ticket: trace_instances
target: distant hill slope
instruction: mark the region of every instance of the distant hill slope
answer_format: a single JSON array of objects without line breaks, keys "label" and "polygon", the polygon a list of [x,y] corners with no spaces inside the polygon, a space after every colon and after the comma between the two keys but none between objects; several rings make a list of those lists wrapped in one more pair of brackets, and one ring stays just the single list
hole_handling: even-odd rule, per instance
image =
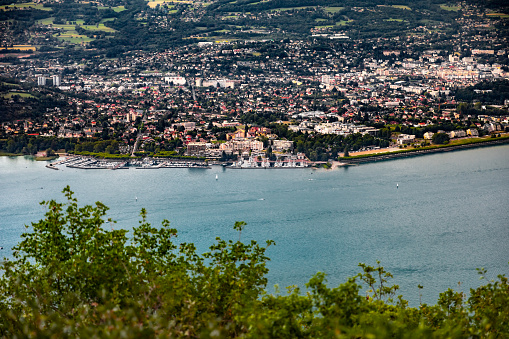
[{"label": "distant hill slope", "polygon": [[304,38],[316,35],[328,35],[341,34],[353,38],[393,37],[403,35],[418,35],[430,30],[445,33],[457,31],[459,27],[457,19],[465,15],[476,15],[488,9],[500,18],[508,14],[506,0],[470,0],[462,3],[443,0],[418,0],[410,2],[405,0],[213,0],[194,1],[172,0],[106,0],[95,2],[76,0],[65,0],[61,2],[48,1],[37,4],[19,0],[15,5],[0,5],[0,22],[6,27],[7,35],[5,45],[33,44],[47,49],[72,45],[107,50],[110,56],[115,56],[124,51],[132,49],[161,50],[174,46],[204,41],[262,39]]}]

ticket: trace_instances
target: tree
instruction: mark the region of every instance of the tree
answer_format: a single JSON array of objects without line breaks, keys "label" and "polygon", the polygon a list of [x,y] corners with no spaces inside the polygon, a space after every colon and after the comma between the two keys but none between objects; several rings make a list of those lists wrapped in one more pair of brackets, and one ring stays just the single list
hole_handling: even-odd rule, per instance
[{"label": "tree", "polygon": [[[129,238],[127,230],[115,230],[113,221],[104,217],[108,208],[98,201],[95,206],[79,207],[71,189],[67,186],[63,191],[68,201],[64,205],[53,200],[41,203],[49,208],[45,218],[29,226],[30,230],[22,235],[22,240],[14,249],[14,260],[1,263],[2,273],[0,280],[0,337],[25,336],[35,329],[39,334],[62,333],[64,327],[68,327],[70,336],[87,336],[100,333],[110,333],[109,325],[118,331],[123,320],[141,325],[132,335],[151,335],[164,329],[163,320],[174,324],[169,333],[180,336],[196,335],[216,329],[220,332],[241,334],[245,329],[235,314],[256,302],[266,284],[266,249],[253,241],[246,245],[239,242],[226,241],[219,238],[206,254],[198,255],[193,244],[174,244],[178,232],[170,227],[166,219],[158,229],[147,223],[145,209],[141,213],[142,219]],[[239,234],[246,223],[236,222]],[[48,326],[36,328],[43,320]],[[268,240],[267,246],[274,243]]]},{"label": "tree", "polygon": [[349,157],[349,147],[347,144],[344,149],[344,153],[343,157]]},{"label": "tree", "polygon": [[435,133],[432,137],[432,142],[435,144],[446,144],[448,143],[450,139],[448,135],[445,133]]}]

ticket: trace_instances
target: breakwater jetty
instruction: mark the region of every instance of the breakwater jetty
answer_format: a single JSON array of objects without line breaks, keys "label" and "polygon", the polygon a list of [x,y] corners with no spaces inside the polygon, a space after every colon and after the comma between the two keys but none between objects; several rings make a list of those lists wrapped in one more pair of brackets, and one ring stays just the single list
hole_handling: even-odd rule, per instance
[{"label": "breakwater jetty", "polygon": [[394,159],[405,158],[429,154],[436,153],[441,153],[483,147],[505,144],[509,144],[509,138],[501,139],[490,141],[486,141],[475,143],[446,146],[434,148],[429,148],[419,149],[389,153],[375,154],[356,158],[346,159],[341,159],[342,165],[356,165],[373,162],[390,160]]}]

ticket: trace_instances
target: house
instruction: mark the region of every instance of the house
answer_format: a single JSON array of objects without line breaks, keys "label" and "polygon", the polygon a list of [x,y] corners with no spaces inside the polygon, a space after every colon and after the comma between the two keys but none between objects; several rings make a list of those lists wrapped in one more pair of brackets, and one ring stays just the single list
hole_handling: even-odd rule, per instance
[{"label": "house", "polygon": [[474,137],[480,136],[479,135],[479,133],[477,129],[473,128],[471,129],[469,129],[466,131],[467,135]]},{"label": "house", "polygon": [[401,134],[399,136],[398,134],[397,143],[399,145],[408,144],[414,141],[415,139],[415,135]]},{"label": "house", "polygon": [[429,131],[423,134],[424,138],[424,139],[429,140],[431,140],[434,134],[434,133]]}]

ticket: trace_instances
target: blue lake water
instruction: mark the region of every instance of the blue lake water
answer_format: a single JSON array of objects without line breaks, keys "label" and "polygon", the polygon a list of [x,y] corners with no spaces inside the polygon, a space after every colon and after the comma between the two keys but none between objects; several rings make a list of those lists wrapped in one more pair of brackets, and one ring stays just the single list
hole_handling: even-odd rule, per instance
[{"label": "blue lake water", "polygon": [[130,228],[138,224],[140,208],[147,208],[150,222],[157,224],[167,218],[179,232],[179,240],[195,243],[201,253],[219,237],[237,239],[238,235],[232,228],[235,221],[243,220],[248,224],[242,235],[243,241],[273,239],[277,245],[269,248],[269,292],[276,283],[282,288],[294,284],[302,287],[317,271],[327,272],[330,287],[337,285],[359,272],[358,262],[375,265],[377,259],[395,276],[394,283],[400,284],[400,293],[415,306],[419,300],[418,284],[424,285],[422,301],[435,304],[439,293],[449,288],[466,291],[481,284],[475,268],[485,267],[492,278],[509,272],[509,145],[504,145],[389,161],[327,171],[306,169],[282,170],[235,170],[216,167],[211,169],[105,170],[82,170],[63,167],[58,171],[45,168],[46,163],[23,158],[0,157],[0,246],[4,247],[0,256],[11,257],[10,248],[18,242],[26,224],[41,219],[45,211],[39,202],[53,198],[63,202],[62,189],[69,184],[81,205],[100,201],[111,207],[108,216],[117,221],[116,227]]}]

